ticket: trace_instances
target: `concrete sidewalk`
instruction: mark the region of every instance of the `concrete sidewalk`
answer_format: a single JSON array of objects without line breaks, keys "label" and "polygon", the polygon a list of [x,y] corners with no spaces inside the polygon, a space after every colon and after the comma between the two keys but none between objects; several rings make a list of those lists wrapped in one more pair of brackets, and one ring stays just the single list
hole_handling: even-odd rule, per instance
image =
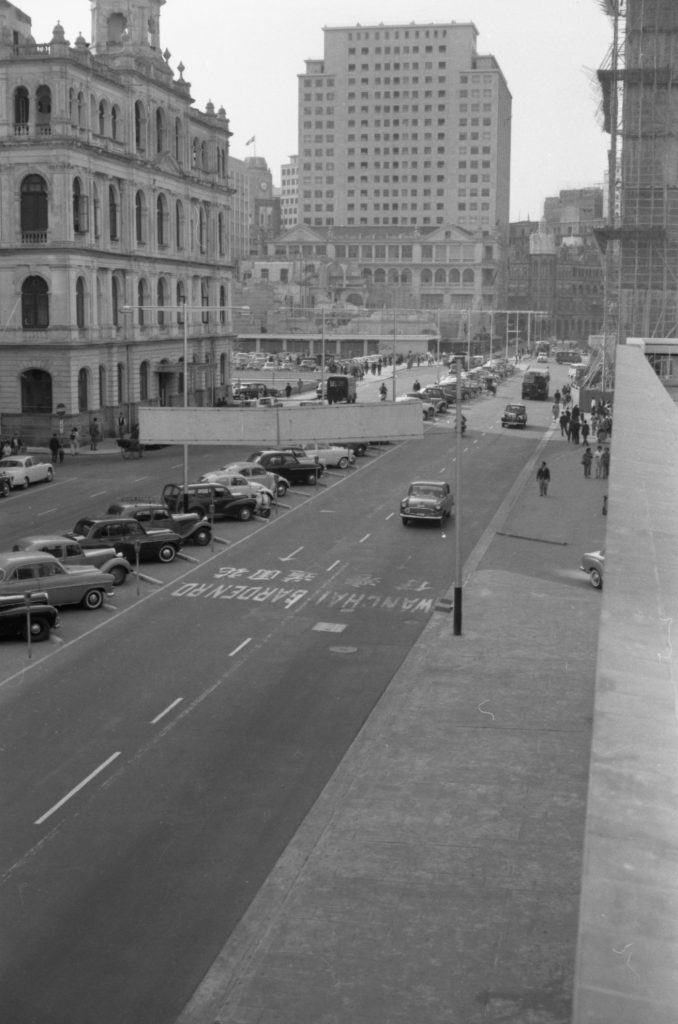
[{"label": "concrete sidewalk", "polygon": [[[436,612],[180,1018],[178,1024],[508,1024],[564,1024],[570,1020],[600,596],[578,570],[581,552],[602,545],[605,521],[600,512],[606,481],[584,480],[579,451],[549,431],[465,566],[463,637],[453,637],[451,615]],[[534,476],[539,459],[549,462],[553,476],[549,498],[539,497]]]}]

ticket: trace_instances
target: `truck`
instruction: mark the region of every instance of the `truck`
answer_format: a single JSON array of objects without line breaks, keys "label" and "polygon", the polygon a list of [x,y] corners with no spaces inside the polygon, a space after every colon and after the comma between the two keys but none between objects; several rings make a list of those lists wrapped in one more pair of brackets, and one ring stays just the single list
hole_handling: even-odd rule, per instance
[{"label": "truck", "polygon": [[526,371],[523,377],[521,395],[522,399],[529,399],[546,400],[549,396],[549,390],[550,376],[548,371],[530,367]]},{"label": "truck", "polygon": [[354,376],[346,374],[331,374],[327,376],[326,387],[327,401],[330,405],[334,403],[345,402],[351,404],[356,402],[357,393],[356,380]]}]

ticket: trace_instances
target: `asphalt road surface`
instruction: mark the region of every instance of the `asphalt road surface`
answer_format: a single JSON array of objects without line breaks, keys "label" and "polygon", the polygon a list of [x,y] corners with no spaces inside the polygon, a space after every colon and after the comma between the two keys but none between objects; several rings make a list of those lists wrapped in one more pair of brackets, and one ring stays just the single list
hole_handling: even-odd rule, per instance
[{"label": "asphalt road surface", "polygon": [[[293,489],[271,521],[217,524],[215,548],[187,548],[193,560],[144,567],[156,583],[128,581],[99,612],[64,611],[60,638],[35,647],[30,662],[21,643],[3,643],[0,676],[2,777],[0,1005],[3,1019],[14,1024],[167,1024],[178,1015],[328,780],[454,578],[454,526],[401,526],[397,503],[412,478],[455,479],[453,417],[427,426],[423,441],[381,448],[350,471],[328,475],[326,487]],[[180,463],[172,448],[134,464],[110,459],[62,468],[55,484],[10,496],[0,530],[2,547],[18,534],[70,528],[80,513],[101,510],[120,493],[157,495]],[[462,554],[468,555],[540,439],[550,418],[550,403],[530,403],[530,430],[503,433],[498,421],[505,402],[517,396],[518,380],[504,385],[499,397],[473,403],[463,449]],[[222,449],[192,451],[193,475],[227,460]]]}]

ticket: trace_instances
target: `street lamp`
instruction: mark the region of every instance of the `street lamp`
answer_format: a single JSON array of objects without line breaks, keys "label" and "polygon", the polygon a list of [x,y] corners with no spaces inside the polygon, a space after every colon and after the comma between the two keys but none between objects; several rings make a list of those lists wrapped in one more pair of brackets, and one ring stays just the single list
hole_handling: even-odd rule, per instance
[{"label": "street lamp", "polygon": [[[128,313],[140,308],[144,310],[161,310],[165,312],[181,312],[183,319],[183,407],[185,411],[188,407],[188,318],[187,313],[198,311],[202,314],[213,312],[217,313],[236,312],[250,313],[250,306],[227,306],[223,305],[215,306],[188,306],[185,300],[181,303],[176,305],[145,305],[141,306],[125,305],[121,307],[121,312]],[[183,448],[183,496],[184,512],[188,510],[188,444],[184,441]]]}]

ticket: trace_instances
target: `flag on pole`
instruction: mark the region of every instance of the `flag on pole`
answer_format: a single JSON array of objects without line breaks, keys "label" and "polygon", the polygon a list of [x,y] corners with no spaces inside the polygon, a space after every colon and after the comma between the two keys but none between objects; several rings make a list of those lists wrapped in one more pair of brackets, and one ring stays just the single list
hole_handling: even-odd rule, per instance
[{"label": "flag on pole", "polygon": [[253,136],[245,142],[246,147],[255,142],[255,136]]}]

